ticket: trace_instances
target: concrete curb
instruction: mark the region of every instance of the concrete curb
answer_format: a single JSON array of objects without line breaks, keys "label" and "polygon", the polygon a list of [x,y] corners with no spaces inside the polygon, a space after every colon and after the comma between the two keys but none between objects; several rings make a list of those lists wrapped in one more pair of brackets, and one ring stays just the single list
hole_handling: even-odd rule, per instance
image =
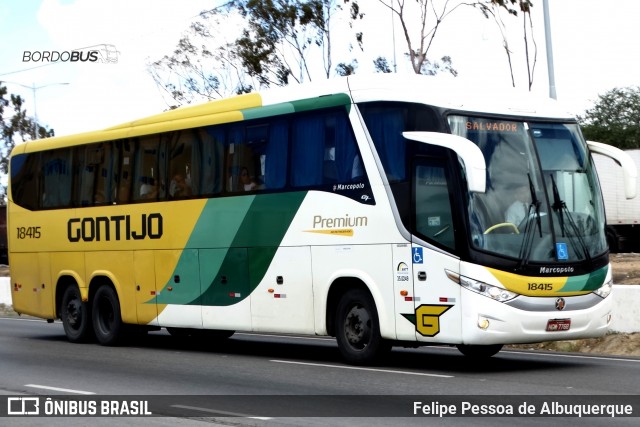
[{"label": "concrete curb", "polygon": [[[636,332],[640,332],[640,285],[614,285],[613,295],[614,301],[614,308],[611,331],[615,332],[627,333]],[[11,305],[11,286],[9,277],[0,277],[0,304]]]},{"label": "concrete curb", "polygon": [[11,307],[12,302],[11,298],[11,294],[10,277],[0,277],[0,304],[4,304]]},{"label": "concrete curb", "polygon": [[611,330],[615,332],[625,333],[640,332],[640,285],[614,285],[613,294],[614,301],[613,316]]}]

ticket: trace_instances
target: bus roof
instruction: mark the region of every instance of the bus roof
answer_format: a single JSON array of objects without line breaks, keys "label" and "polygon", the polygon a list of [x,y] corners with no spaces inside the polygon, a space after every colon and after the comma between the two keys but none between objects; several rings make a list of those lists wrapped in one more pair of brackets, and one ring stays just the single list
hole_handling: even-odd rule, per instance
[{"label": "bus roof", "polygon": [[[573,116],[564,110],[553,100],[540,98],[527,93],[505,90],[488,90],[477,85],[472,87],[452,81],[429,76],[388,74],[341,77],[311,84],[295,85],[211,101],[197,105],[182,107],[104,129],[74,135],[48,138],[16,146],[13,153],[37,151],[63,146],[77,145],[89,142],[99,142],[193,127],[240,121],[255,117],[261,117],[295,111],[349,103],[349,97],[355,103],[371,101],[399,101],[421,103],[452,110],[531,117],[574,120]],[[256,115],[259,108],[272,107]]]},{"label": "bus roof", "polygon": [[349,85],[354,103],[378,100],[399,100],[426,104],[447,109],[536,118],[548,118],[574,120],[575,116],[567,111],[561,103],[549,98],[539,96],[519,89],[501,88],[492,88],[476,83],[471,83],[451,78],[441,78],[411,74],[399,79],[392,74],[377,74],[364,79],[350,78]]}]

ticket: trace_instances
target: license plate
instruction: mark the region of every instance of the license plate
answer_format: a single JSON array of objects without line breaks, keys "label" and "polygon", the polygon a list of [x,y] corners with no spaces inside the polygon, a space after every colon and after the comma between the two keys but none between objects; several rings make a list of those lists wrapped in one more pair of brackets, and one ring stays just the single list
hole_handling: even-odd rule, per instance
[{"label": "license plate", "polygon": [[563,331],[568,331],[570,328],[571,323],[571,319],[551,319],[547,321],[546,331],[550,332]]}]

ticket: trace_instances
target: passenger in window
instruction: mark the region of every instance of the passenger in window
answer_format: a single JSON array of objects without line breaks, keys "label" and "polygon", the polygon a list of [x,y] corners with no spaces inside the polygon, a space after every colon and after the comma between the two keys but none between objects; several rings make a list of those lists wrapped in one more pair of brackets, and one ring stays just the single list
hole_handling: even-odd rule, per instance
[{"label": "passenger in window", "polygon": [[247,167],[243,167],[241,170],[240,175],[240,183],[244,191],[252,191],[257,189],[258,185],[255,181],[250,175]]},{"label": "passenger in window", "polygon": [[150,183],[146,183],[141,185],[139,192],[140,192],[140,197],[143,199],[157,199],[158,193],[158,188],[153,181]]},{"label": "passenger in window", "polygon": [[192,192],[187,178],[181,173],[176,173],[171,181],[169,189],[169,193],[172,198],[180,198],[187,197],[191,196]]},{"label": "passenger in window", "polygon": [[119,187],[117,195],[117,199],[119,203],[125,203],[129,202],[130,195],[130,191],[128,185],[128,183],[124,183],[126,184],[123,184]]},{"label": "passenger in window", "polygon": [[103,189],[96,189],[96,191],[94,197],[94,204],[103,204],[107,202]]}]

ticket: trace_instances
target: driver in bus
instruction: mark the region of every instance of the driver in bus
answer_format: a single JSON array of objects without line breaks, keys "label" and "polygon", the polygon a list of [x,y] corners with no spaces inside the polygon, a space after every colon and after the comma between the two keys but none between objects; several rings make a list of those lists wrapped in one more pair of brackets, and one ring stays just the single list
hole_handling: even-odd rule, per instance
[{"label": "driver in bus", "polygon": [[521,184],[513,190],[512,194],[515,200],[508,208],[505,215],[505,222],[519,226],[527,216],[531,202],[530,190],[527,184]]}]

